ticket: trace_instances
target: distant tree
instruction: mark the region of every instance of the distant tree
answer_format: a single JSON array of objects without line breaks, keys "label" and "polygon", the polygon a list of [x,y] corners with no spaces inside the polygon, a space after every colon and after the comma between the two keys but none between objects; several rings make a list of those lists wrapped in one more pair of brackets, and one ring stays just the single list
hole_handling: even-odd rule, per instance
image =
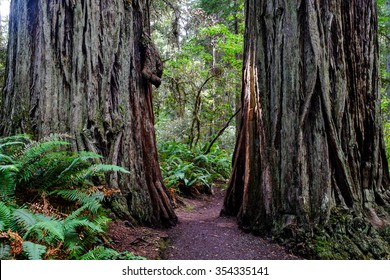
[{"label": "distant tree", "polygon": [[236,16],[242,12],[242,6],[245,0],[197,0],[197,6],[203,9],[207,14],[211,14],[217,16],[218,20],[225,24],[230,26],[235,33],[238,34],[239,30],[239,25],[241,18]]},{"label": "distant tree", "polygon": [[110,186],[119,188],[122,192],[112,201],[112,207],[119,216],[148,225],[160,226],[173,224],[177,221],[167,192],[163,185],[157,158],[152,107],[152,83],[158,85],[161,74],[161,62],[149,38],[149,0],[143,0],[106,0],[64,1],[12,0],[11,5],[7,73],[5,89],[1,96],[0,135],[10,135],[18,133],[28,133],[39,139],[53,133],[69,134],[74,140],[73,145],[74,150],[89,150],[103,155],[106,163],[119,165],[130,171],[130,175],[115,174],[108,178]]},{"label": "distant tree", "polygon": [[[7,42],[6,33],[8,26],[8,17],[3,17],[0,13],[0,88],[2,88],[4,83],[5,69],[6,60],[7,48]],[[1,99],[0,101],[0,107],[1,105]]]},{"label": "distant tree", "polygon": [[[296,233],[302,231],[313,234],[322,229],[332,230],[333,217],[346,236],[357,224],[369,222],[378,229],[388,223],[390,199],[389,171],[383,143],[378,86],[378,55],[376,1],[264,1],[246,0],[246,30],[242,97],[242,120],[233,160],[233,173],[228,188],[223,210],[223,214],[236,215],[241,226],[260,233],[275,233],[288,229]],[[344,217],[353,217],[345,225],[337,210],[346,212]],[[350,235],[354,247],[363,245],[360,240]],[[368,249],[373,254],[374,249]]]}]

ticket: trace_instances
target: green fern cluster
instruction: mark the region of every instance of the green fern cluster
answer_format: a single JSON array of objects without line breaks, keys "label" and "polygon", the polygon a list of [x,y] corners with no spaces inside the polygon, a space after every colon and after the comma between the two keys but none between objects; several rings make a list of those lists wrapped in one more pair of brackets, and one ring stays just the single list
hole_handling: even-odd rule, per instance
[{"label": "green fern cluster", "polygon": [[89,251],[85,254],[81,256],[80,260],[143,260],[146,258],[137,256],[129,252],[118,252],[112,249],[106,248],[102,246],[98,246],[93,249]]},{"label": "green fern cluster", "polygon": [[[88,251],[92,244],[100,240],[100,235],[104,233],[105,226],[108,221],[106,217],[97,216],[91,220],[90,215],[85,211],[88,207],[86,205],[76,210],[64,219],[61,219],[53,216],[34,213],[25,208],[15,208],[8,206],[4,203],[0,201],[0,216],[1,220],[0,227],[0,232],[11,232],[18,233],[23,241],[23,249],[22,254],[17,258],[41,259],[43,254],[47,253],[50,258],[50,250],[54,252],[52,257],[56,256],[57,251],[64,257],[72,259],[76,259]],[[2,247],[6,249],[1,256],[2,259],[11,257],[10,254],[11,250],[10,240],[5,240],[0,243]]]},{"label": "green fern cluster", "polygon": [[11,136],[13,137],[0,138],[0,200],[8,200],[14,196],[16,185],[16,178],[19,171],[19,167],[14,155],[18,155],[26,145],[29,140],[27,136]]},{"label": "green fern cluster", "polygon": [[201,148],[195,151],[191,151],[185,144],[169,141],[164,143],[159,143],[159,153],[161,170],[164,178],[164,182],[167,187],[176,189],[178,192],[197,186],[203,186],[210,189],[213,183],[217,180],[225,181],[229,178],[231,170],[231,159],[229,154],[221,149],[217,146],[213,147],[210,153],[204,155]]},{"label": "green fern cluster", "polygon": [[[108,245],[105,234],[109,220],[104,213],[102,206],[104,195],[94,187],[94,183],[104,181],[104,172],[111,171],[129,173],[124,169],[117,166],[101,164],[99,155],[88,152],[75,153],[70,151],[69,142],[61,140],[59,136],[54,136],[39,142],[32,141],[29,137],[24,135],[4,138],[0,139],[0,259],[16,258],[21,259],[40,259],[44,258],[63,259],[83,259],[94,258],[128,259],[137,258],[131,254],[119,253],[102,245]],[[66,201],[73,205],[71,212],[61,213],[53,212],[49,213],[36,211],[20,205],[36,203],[31,194],[36,194],[35,198],[42,199],[47,204],[56,206],[55,203]]]},{"label": "green fern cluster", "polygon": [[[70,187],[85,187],[94,185],[93,180],[100,176],[101,180],[103,172],[111,171],[129,173],[119,166],[100,164],[101,156],[91,152],[71,152],[69,148],[70,144],[69,142],[61,140],[59,136],[53,136],[43,141],[38,142],[32,141],[27,136],[19,136],[2,139],[4,148],[0,147],[0,170],[5,170],[4,176],[9,182],[6,187],[2,187],[2,195],[12,195],[11,189],[16,187],[19,191],[36,191],[40,193],[49,192],[58,189],[64,189]],[[12,141],[15,138],[23,141]]]}]

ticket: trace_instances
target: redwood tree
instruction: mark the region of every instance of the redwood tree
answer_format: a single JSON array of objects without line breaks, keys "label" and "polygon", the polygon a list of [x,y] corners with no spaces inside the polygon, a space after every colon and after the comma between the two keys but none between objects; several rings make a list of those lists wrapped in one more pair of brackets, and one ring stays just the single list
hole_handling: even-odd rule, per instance
[{"label": "redwood tree", "polygon": [[246,25],[243,78],[241,124],[233,160],[233,171],[224,204],[222,214],[237,215],[240,226],[262,233],[275,233],[287,228],[303,230],[312,233],[321,228],[326,228],[335,221],[329,217],[341,218],[340,210],[353,222],[360,221],[378,228],[384,225],[388,216],[385,210],[390,205],[389,172],[384,149],[378,88],[378,58],[376,1],[302,0],[298,1],[246,0]]},{"label": "redwood tree", "polygon": [[[52,133],[69,134],[73,139],[73,149],[94,151],[103,155],[106,163],[121,165],[130,171],[130,175],[114,174],[108,179],[111,187],[120,187],[121,193],[113,202],[113,209],[124,218],[134,219],[143,224],[158,226],[175,224],[176,219],[169,197],[163,185],[158,163],[153,122],[151,82],[156,82],[161,76],[161,63],[147,35],[149,31],[149,0],[86,0],[82,1],[66,0],[12,0],[11,5],[6,85],[2,95],[0,134],[5,135],[20,133],[29,133],[40,139]],[[155,66],[149,71],[145,71],[146,65]]]}]

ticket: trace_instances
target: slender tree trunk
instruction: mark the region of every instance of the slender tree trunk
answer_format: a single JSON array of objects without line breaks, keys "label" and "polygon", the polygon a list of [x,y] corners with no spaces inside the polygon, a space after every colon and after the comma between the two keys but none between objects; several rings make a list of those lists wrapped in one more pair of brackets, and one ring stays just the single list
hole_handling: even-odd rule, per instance
[{"label": "slender tree trunk", "polygon": [[6,85],[2,97],[0,134],[30,133],[40,139],[52,133],[64,133],[74,137],[74,149],[94,151],[103,155],[107,163],[121,165],[130,171],[131,175],[112,174],[109,179],[109,184],[113,187],[119,187],[122,193],[113,202],[113,209],[122,217],[136,220],[142,224],[158,226],[175,224],[176,219],[168,195],[163,185],[157,158],[153,121],[151,84],[141,73],[145,64],[150,62],[151,58],[144,55],[150,51],[141,39],[149,30],[149,0],[87,0],[83,1],[12,0],[11,8],[9,42]]},{"label": "slender tree trunk", "polygon": [[258,232],[269,233],[291,226],[311,232],[317,228],[329,226],[332,209],[348,209],[356,217],[365,217],[374,225],[379,227],[385,224],[385,215],[381,207],[389,207],[390,201],[388,164],[385,155],[380,113],[380,97],[378,91],[378,55],[376,5],[375,1],[352,1],[320,0],[282,1],[246,0],[246,26],[244,60],[244,76],[241,100],[242,110],[239,136],[234,155],[233,171],[222,213],[237,216],[240,225]]}]

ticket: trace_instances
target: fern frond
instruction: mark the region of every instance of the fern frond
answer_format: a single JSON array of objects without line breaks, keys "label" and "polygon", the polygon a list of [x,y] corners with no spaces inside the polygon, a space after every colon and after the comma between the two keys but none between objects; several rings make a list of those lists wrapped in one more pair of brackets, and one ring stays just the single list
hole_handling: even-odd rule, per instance
[{"label": "fern frond", "polygon": [[1,231],[5,231],[9,229],[10,225],[11,217],[11,211],[7,205],[0,201],[0,229]]},{"label": "fern frond", "polygon": [[0,165],[0,172],[18,172],[18,168],[14,165],[13,164],[9,165]]},{"label": "fern frond", "polygon": [[77,155],[77,156],[66,169],[65,169],[58,175],[58,179],[61,179],[66,174],[73,170],[79,163],[85,162],[89,160],[97,160],[102,158],[102,156],[92,152],[79,152]]},{"label": "fern frond", "polygon": [[80,257],[79,256],[83,254],[87,249],[84,247],[80,245],[80,240],[78,234],[77,234],[73,237],[75,238],[66,238],[64,244],[64,248],[65,246],[66,250],[70,256],[70,259],[80,259]]},{"label": "fern frond", "polygon": [[50,141],[48,142],[39,142],[35,143],[32,145],[28,146],[23,155],[22,158],[23,161],[26,162],[33,160],[39,159],[42,155],[43,154],[51,152],[63,146],[69,146],[70,144],[69,142],[63,141]]},{"label": "fern frond", "polygon": [[98,225],[92,222],[85,218],[80,218],[78,219],[72,219],[65,222],[64,223],[64,227],[66,231],[69,231],[77,229],[75,228],[83,227],[88,229],[92,231],[93,234],[103,233],[104,232],[102,228]]},{"label": "fern frond", "polygon": [[12,136],[4,137],[0,138],[0,144],[2,144],[14,142],[20,142],[24,144],[30,141],[30,136],[26,135],[16,135]]},{"label": "fern frond", "polygon": [[209,157],[205,155],[202,154],[197,156],[194,158],[194,161],[197,161],[202,162],[206,164],[209,163]]},{"label": "fern frond", "polygon": [[31,234],[35,233],[37,238],[40,240],[45,240],[49,242],[50,243],[55,240],[60,241],[64,241],[65,235],[63,226],[61,222],[61,221],[56,220],[52,220],[44,221],[36,223],[36,224],[29,228],[23,237],[23,239],[27,239],[27,237]]},{"label": "fern frond", "polygon": [[16,166],[10,165],[6,166],[2,165],[4,166],[0,166],[0,198],[5,201],[7,201],[12,198],[15,192],[16,182],[15,184],[14,176],[17,170]]},{"label": "fern frond", "polygon": [[83,178],[87,179],[88,177],[99,174],[99,173],[108,172],[119,172],[127,174],[131,173],[124,168],[119,166],[106,164],[95,164],[91,166],[83,172]]},{"label": "fern frond", "polygon": [[87,208],[83,208],[89,210],[93,213],[97,213],[98,209],[101,207],[101,203],[99,203],[103,200],[104,196],[101,192],[97,192],[90,194],[88,194],[79,189],[76,189],[72,190],[62,190],[54,191],[50,194],[57,194],[68,200],[73,201],[77,201],[82,205],[87,205]]},{"label": "fern frond", "polygon": [[81,256],[81,260],[145,260],[145,258],[143,257],[136,256],[133,254],[129,252],[123,252],[121,253],[109,248],[106,248],[102,246],[98,246],[90,250],[85,254]]},{"label": "fern frond", "polygon": [[29,241],[24,241],[23,244],[23,250],[27,255],[29,260],[41,260],[44,253],[46,253],[47,247],[43,245],[34,243]]},{"label": "fern frond", "polygon": [[66,216],[65,222],[66,224],[66,222],[76,218],[81,215],[82,212],[88,209],[89,205],[87,204],[85,205],[84,205],[74,211],[69,215],[68,216],[67,218]]},{"label": "fern frond", "polygon": [[81,260],[109,260],[116,259],[119,255],[120,254],[116,251],[112,249],[106,248],[102,246],[98,246],[90,250],[85,254],[81,256]]},{"label": "fern frond", "polygon": [[104,229],[106,228],[111,220],[111,219],[104,215],[98,215],[97,217],[93,219],[93,223],[94,223],[100,227]]},{"label": "fern frond", "polygon": [[26,209],[22,208],[21,208],[13,211],[12,215],[18,226],[24,231],[26,231],[33,226],[38,222],[35,214],[31,212]]},{"label": "fern frond", "polygon": [[[0,163],[5,164],[14,164],[15,162],[12,157],[9,156],[4,154],[0,153]],[[1,146],[0,148],[1,150]]]},{"label": "fern frond", "polygon": [[0,260],[7,260],[11,259],[11,253],[10,255],[11,248],[8,244],[2,243],[0,241]]}]

